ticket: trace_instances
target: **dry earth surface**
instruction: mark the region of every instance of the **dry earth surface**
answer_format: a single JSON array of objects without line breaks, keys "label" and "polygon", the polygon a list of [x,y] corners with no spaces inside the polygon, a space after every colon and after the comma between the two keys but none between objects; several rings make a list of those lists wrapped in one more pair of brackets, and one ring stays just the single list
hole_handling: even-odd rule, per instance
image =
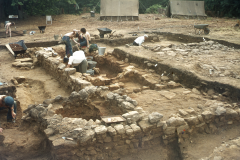
[{"label": "dry earth surface", "polygon": [[[188,35],[195,36],[193,24],[209,24],[210,35],[200,35],[208,38],[228,41],[236,44],[240,44],[240,32],[232,27],[236,24],[236,19],[216,18],[209,17],[205,20],[191,19],[174,19],[163,17],[160,15],[140,15],[140,21],[125,21],[121,22],[99,21],[99,15],[91,18],[89,13],[83,15],[65,15],[53,16],[53,25],[48,25],[44,34],[39,32],[38,27],[46,24],[45,17],[31,17],[26,20],[16,20],[16,31],[22,32],[23,30],[27,30],[28,35],[4,38],[0,38],[0,45],[23,40],[26,42],[33,42],[50,41],[54,40],[54,34],[62,35],[69,32],[73,29],[79,29],[84,27],[92,34],[98,34],[97,28],[109,28],[116,31],[117,34],[124,34],[125,37],[130,37],[129,32],[148,31],[155,31],[177,33]],[[66,97],[70,95],[71,91],[61,87],[61,86],[55,78],[48,74],[40,66],[31,70],[20,70],[12,67],[12,63],[15,59],[5,50],[0,50],[0,82],[5,82],[9,83],[12,78],[18,76],[23,76],[27,79],[25,83],[17,86],[17,91],[16,95],[21,104],[21,108],[18,108],[18,112],[17,123],[13,124],[6,123],[6,112],[1,112],[0,116],[1,126],[4,130],[0,138],[0,148],[4,150],[3,141],[5,137],[5,144],[9,144],[14,150],[14,145],[20,147],[19,154],[24,154],[28,149],[32,151],[27,158],[32,159],[48,159],[50,154],[40,149],[47,145],[38,143],[43,141],[42,136],[38,134],[38,128],[21,128],[20,125],[22,115],[21,111],[26,109],[29,104],[42,103],[45,99],[53,98],[59,95]],[[200,76],[213,81],[217,80],[223,83],[232,83],[233,86],[239,87],[239,70],[239,51],[222,51],[216,50],[212,52],[204,54],[193,54],[184,57],[183,53],[173,56],[166,54],[157,54],[141,47],[130,47],[132,48],[119,47],[134,54],[149,58],[149,55],[153,54],[153,59],[160,61],[164,60],[166,63],[180,66],[188,70],[192,70]],[[138,102],[142,108],[150,113],[154,111],[167,115],[166,118],[180,109],[194,108],[198,112],[199,106],[203,106],[212,96],[200,94],[196,89],[183,87],[184,88],[166,89],[162,91],[146,90],[138,93],[134,93],[130,91],[129,96]],[[239,131],[236,127],[227,131],[218,131],[218,136],[202,134],[192,138],[194,143],[190,142],[186,152],[189,156],[189,160],[206,157],[214,150],[214,147],[218,147],[222,141],[239,137]],[[173,143],[172,147],[162,145],[142,151],[140,150],[138,154],[127,155],[120,160],[133,160],[137,159],[148,160],[178,160],[182,159],[178,153],[178,148]],[[181,46],[180,42],[163,39],[159,42],[153,43],[148,42],[144,44],[149,47],[159,45],[167,48],[170,44]],[[221,78],[218,76],[210,77],[208,71],[210,65],[220,68],[227,66],[222,74],[227,75]],[[124,86],[127,90],[131,90],[142,87],[142,84],[130,81],[125,81]],[[107,51],[113,50],[114,47],[101,43],[97,45],[107,47]],[[8,160],[17,159],[17,155],[13,156],[9,155],[4,151],[4,155],[8,155]],[[102,68],[104,74],[113,73],[108,71],[108,68]],[[152,72],[152,80],[156,80],[157,74]],[[29,35],[29,31],[36,31],[36,35]],[[110,114],[102,108],[102,115]],[[0,27],[0,32],[5,32],[2,23]],[[148,72],[141,68],[135,67],[141,72]],[[229,103],[229,99],[219,99]],[[153,19],[160,16],[160,20]],[[231,135],[225,138],[225,135]]]}]

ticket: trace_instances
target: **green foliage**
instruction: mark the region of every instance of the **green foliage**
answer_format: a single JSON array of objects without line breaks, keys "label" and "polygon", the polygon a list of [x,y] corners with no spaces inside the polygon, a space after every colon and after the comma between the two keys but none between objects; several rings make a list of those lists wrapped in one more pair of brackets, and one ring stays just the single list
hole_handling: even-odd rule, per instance
[{"label": "green foliage", "polygon": [[160,5],[164,8],[167,7],[167,6],[169,2],[169,0],[146,0],[148,1],[144,0],[139,0],[139,13],[141,14],[146,13],[146,10],[150,7],[154,5]]},{"label": "green foliage", "polygon": [[236,16],[234,17],[239,17],[240,15],[240,1],[238,0],[220,0],[222,1],[216,0],[204,0],[205,2],[205,7],[206,11],[214,11],[218,12],[218,10],[221,14],[221,12],[226,16],[231,17]]},{"label": "green foliage", "polygon": [[164,8],[162,6],[158,4],[155,4],[153,5],[148,8],[147,8],[145,13],[149,13],[156,14],[158,13],[159,8]]},{"label": "green foliage", "polygon": [[[6,0],[5,4],[9,2],[15,9],[19,5],[23,6],[24,11],[28,13],[30,15],[43,15],[50,14],[52,15],[62,13],[60,12],[63,8],[65,13],[74,14],[78,14],[83,12],[85,8],[90,8],[90,10],[94,10],[97,13],[101,12],[100,11],[100,0]],[[236,17],[240,17],[240,0],[204,0],[205,2],[205,7],[206,11],[218,11],[226,16],[232,17],[232,16]],[[165,8],[169,3],[169,0],[139,0],[139,12],[140,14],[147,13],[156,13],[158,8],[161,7]],[[5,9],[6,11],[4,12],[10,12]]]}]

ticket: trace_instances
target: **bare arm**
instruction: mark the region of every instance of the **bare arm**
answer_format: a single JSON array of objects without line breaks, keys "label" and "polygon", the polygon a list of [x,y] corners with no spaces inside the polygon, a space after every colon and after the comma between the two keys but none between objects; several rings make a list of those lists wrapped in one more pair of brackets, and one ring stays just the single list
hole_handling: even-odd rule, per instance
[{"label": "bare arm", "polygon": [[69,63],[66,67],[66,68],[70,68],[71,65]]},{"label": "bare arm", "polygon": [[73,37],[72,39],[73,41],[80,46],[80,42],[79,44]]},{"label": "bare arm", "polygon": [[4,129],[0,128],[0,132],[4,131],[2,130]]},{"label": "bare arm", "polygon": [[87,47],[89,48],[90,35],[91,34],[87,34],[86,36],[87,42]]},{"label": "bare arm", "polygon": [[11,113],[13,118],[17,117],[16,116],[16,113],[14,111],[14,105],[9,109],[11,109]]}]

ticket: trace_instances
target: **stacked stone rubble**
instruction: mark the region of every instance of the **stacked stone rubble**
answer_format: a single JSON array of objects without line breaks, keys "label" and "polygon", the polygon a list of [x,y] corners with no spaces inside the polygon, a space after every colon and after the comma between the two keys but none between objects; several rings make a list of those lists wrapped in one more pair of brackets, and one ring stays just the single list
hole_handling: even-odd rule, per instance
[{"label": "stacked stone rubble", "polygon": [[[68,98],[57,97],[53,100],[46,100],[44,104],[34,105],[30,105],[28,109],[24,111],[27,115],[22,119],[25,121],[31,121],[33,120],[41,124],[42,128],[52,145],[52,153],[56,159],[109,159],[116,159],[123,155],[137,152],[138,147],[143,148],[159,144],[163,141],[165,145],[178,139],[179,144],[183,143],[193,132],[199,132],[214,133],[218,127],[225,125],[230,125],[239,122],[240,114],[240,110],[237,104],[232,105],[216,101],[217,100],[206,102],[209,107],[205,110],[202,110],[201,114],[197,114],[194,110],[189,111],[181,110],[177,113],[166,120],[162,121],[163,115],[157,112],[149,113],[145,112],[141,107],[137,106],[137,102],[126,96],[122,96],[108,91],[107,87],[97,87],[91,86],[77,92],[74,91]],[[53,107],[53,104],[58,103],[64,106],[66,102],[74,104],[82,103],[86,103],[94,96],[101,96],[106,98],[106,101],[109,106],[119,108],[123,111],[121,116],[125,118],[125,122],[108,124],[101,120],[87,120],[80,118],[70,118],[55,114]]]},{"label": "stacked stone rubble", "polygon": [[52,57],[52,53],[50,51],[50,53],[44,50],[40,50],[36,52],[35,53],[41,66],[50,74],[54,77],[64,86],[69,88],[74,91],[78,91],[86,87],[87,86],[91,86],[91,83],[87,81],[82,79],[83,75],[80,73],[78,71],[77,73],[75,68],[66,68],[66,64],[65,64],[60,61],[62,61],[61,57]]}]

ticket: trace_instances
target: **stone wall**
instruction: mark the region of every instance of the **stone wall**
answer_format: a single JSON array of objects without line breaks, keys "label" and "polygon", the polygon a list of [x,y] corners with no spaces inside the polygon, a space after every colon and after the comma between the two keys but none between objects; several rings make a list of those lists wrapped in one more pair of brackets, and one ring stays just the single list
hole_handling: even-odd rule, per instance
[{"label": "stone wall", "polygon": [[[22,119],[25,121],[35,121],[41,125],[52,146],[51,147],[52,155],[57,159],[117,159],[122,155],[124,155],[137,152],[138,148],[148,147],[163,143],[166,145],[178,139],[178,143],[182,143],[189,138],[189,135],[195,132],[199,132],[214,133],[218,127],[225,125],[230,125],[235,123],[239,123],[240,115],[240,110],[237,104],[232,105],[214,100],[209,100],[205,105],[209,106],[206,110],[202,110],[201,114],[197,115],[194,109],[180,110],[165,121],[160,120],[165,116],[157,112],[149,113],[145,112],[136,102],[127,96],[121,96],[115,93],[110,92],[107,87],[98,87],[90,86],[77,92],[73,92],[67,99],[57,95],[56,99],[48,100],[48,103],[36,105],[29,105],[28,109],[24,111],[27,115]],[[68,108],[70,103],[88,103],[93,95],[103,96],[110,106],[115,103],[113,106],[120,108],[123,112],[122,117],[125,117],[125,122],[115,123],[110,124],[98,119],[94,121],[92,119],[88,120],[80,118],[70,118],[55,114],[54,106],[57,104]]]},{"label": "stone wall", "polygon": [[57,79],[62,85],[71,89],[74,91],[78,91],[86,87],[87,86],[91,86],[91,83],[81,78],[83,75],[80,73],[78,71],[77,73],[75,68],[66,68],[66,64],[62,63],[61,61],[62,61],[61,57],[51,57],[53,56],[52,52],[47,52],[43,50],[38,50],[40,51],[35,52],[36,57],[37,55],[38,61],[38,62],[46,71],[47,72]]},{"label": "stone wall", "polygon": [[[44,132],[50,143],[52,155],[54,159],[107,159],[112,160],[117,159],[122,155],[138,152],[138,148],[145,148],[163,143],[166,145],[176,140],[181,143],[188,139],[191,133],[198,132],[214,133],[218,127],[239,123],[240,115],[239,104],[229,104],[215,100],[210,100],[206,102],[207,109],[201,110],[201,114],[197,114],[195,110],[191,108],[177,111],[169,119],[162,121],[164,115],[156,112],[151,113],[145,112],[137,102],[126,95],[120,95],[116,93],[110,92],[108,87],[104,86],[92,86],[90,82],[83,80],[83,75],[72,68],[64,68],[67,66],[62,63],[60,57],[52,57],[53,54],[42,50],[35,53],[41,66],[50,74],[57,79],[65,86],[71,88],[74,92],[67,98],[58,96],[54,99],[45,101],[44,104],[33,105],[29,105],[28,109],[23,112],[27,114],[22,118],[24,122],[36,122],[42,126],[40,129]],[[125,122],[113,123],[106,123],[100,119],[92,120],[88,120],[80,118],[71,118],[56,114],[56,105],[59,108],[64,108],[66,112],[71,109],[71,105],[88,104],[93,96],[99,96],[103,98],[107,105],[104,107],[118,110],[124,118]]]}]

